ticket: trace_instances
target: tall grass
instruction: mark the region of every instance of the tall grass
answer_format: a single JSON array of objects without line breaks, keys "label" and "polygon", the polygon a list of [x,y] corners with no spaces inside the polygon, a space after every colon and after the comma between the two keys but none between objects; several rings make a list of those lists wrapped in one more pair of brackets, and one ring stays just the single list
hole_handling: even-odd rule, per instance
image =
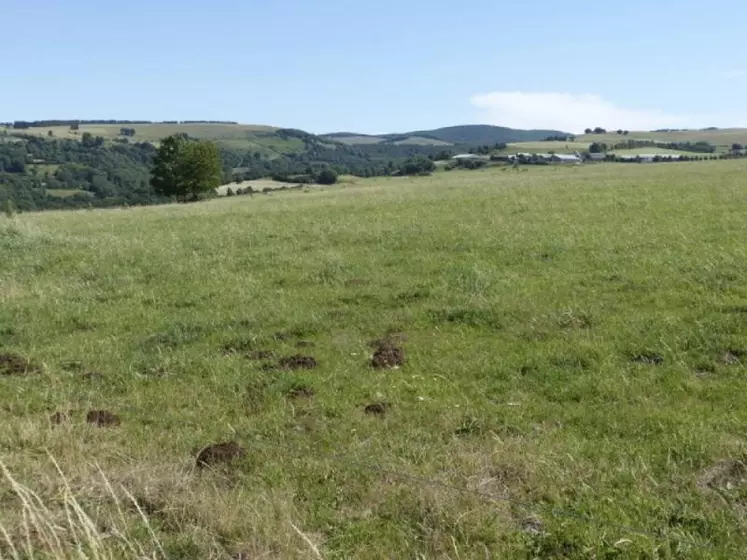
[{"label": "tall grass", "polygon": [[[3,554],[13,557],[69,555],[186,558],[519,558],[735,558],[747,545],[744,523],[747,399],[747,201],[744,190],[747,162],[735,161],[439,173],[431,177],[364,180],[325,190],[220,199],[192,205],[0,216],[0,354],[34,362],[28,374],[0,374],[0,442],[5,477],[0,490],[0,521],[7,536]],[[230,441],[245,450],[234,462],[197,469],[195,457],[208,444]],[[406,361],[397,369],[372,368],[373,341],[387,338],[401,347]],[[100,426],[87,422],[88,410],[117,414],[120,424]],[[315,359],[314,369],[282,367],[281,360],[301,356]],[[54,412],[66,414],[61,425],[49,421]]]}]

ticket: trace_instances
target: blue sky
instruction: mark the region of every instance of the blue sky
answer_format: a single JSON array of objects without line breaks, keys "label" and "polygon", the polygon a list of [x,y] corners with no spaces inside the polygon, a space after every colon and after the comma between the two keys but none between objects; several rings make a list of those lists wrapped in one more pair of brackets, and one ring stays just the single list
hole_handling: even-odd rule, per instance
[{"label": "blue sky", "polygon": [[164,120],[215,119],[301,128],[318,133],[334,131],[393,132],[458,124],[483,123],[525,128],[556,128],[574,132],[589,126],[636,129],[670,127],[747,126],[747,1],[727,0],[705,4],[691,0],[628,0],[624,2],[525,0],[520,2],[420,0],[280,0],[144,1],[105,2],[90,0],[0,0],[0,44],[6,46],[0,88],[0,121],[51,118],[104,118]]}]

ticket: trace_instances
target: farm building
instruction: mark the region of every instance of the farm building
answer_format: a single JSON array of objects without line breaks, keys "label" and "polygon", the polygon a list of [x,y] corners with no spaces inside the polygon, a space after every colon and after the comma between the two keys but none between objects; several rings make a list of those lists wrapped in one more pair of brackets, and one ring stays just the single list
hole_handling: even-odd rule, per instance
[{"label": "farm building", "polygon": [[591,161],[605,161],[607,154],[603,153],[589,153],[587,158]]},{"label": "farm building", "polygon": [[581,163],[582,159],[578,156],[573,154],[553,154],[551,157],[551,161],[558,163],[571,163],[569,164]]},{"label": "farm building", "polygon": [[636,155],[624,155],[618,156],[618,159],[622,161],[634,161],[642,163],[652,163],[658,161],[675,161],[680,159],[680,155],[674,154],[638,154]]}]

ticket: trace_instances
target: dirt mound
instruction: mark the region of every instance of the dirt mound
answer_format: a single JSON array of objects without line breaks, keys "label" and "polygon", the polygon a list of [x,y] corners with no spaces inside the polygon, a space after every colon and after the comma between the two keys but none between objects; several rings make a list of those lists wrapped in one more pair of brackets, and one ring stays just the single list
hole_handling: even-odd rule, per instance
[{"label": "dirt mound", "polygon": [[371,366],[376,369],[395,368],[403,365],[405,361],[404,351],[399,347],[395,345],[389,340],[383,340],[379,342],[378,346],[373,355],[371,361]]},{"label": "dirt mound", "polygon": [[0,375],[26,375],[26,374],[39,372],[40,368],[36,365],[28,360],[16,354],[5,353],[0,355]]},{"label": "dirt mound", "polygon": [[87,413],[86,418],[87,423],[96,425],[100,427],[118,426],[121,422],[118,416],[106,410],[92,410]]},{"label": "dirt mound", "polygon": [[315,391],[311,387],[305,386],[298,386],[292,388],[286,392],[286,397],[293,399],[310,398],[315,395]]},{"label": "dirt mound", "polygon": [[58,411],[50,416],[50,421],[52,425],[59,425],[65,423],[70,419],[67,413]]},{"label": "dirt mound", "polygon": [[198,454],[196,458],[196,464],[198,468],[206,467],[224,463],[229,463],[246,455],[246,450],[234,442],[223,442],[225,443],[212,444],[202,449]]},{"label": "dirt mound", "polygon": [[373,403],[368,405],[364,408],[364,413],[372,415],[378,415],[380,416],[385,414],[389,409],[391,405],[385,402],[381,402],[377,403]]},{"label": "dirt mound", "polygon": [[638,363],[650,365],[660,365],[664,363],[664,358],[660,355],[655,353],[651,353],[645,352],[646,353],[637,354],[631,357],[631,361]]},{"label": "dirt mound", "polygon": [[314,357],[301,355],[294,355],[279,359],[279,366],[284,369],[313,369],[317,367],[318,363]]},{"label": "dirt mound", "polygon": [[747,481],[747,467],[744,462],[737,460],[724,460],[702,471],[697,481],[698,487],[702,490],[730,490],[744,485]]}]

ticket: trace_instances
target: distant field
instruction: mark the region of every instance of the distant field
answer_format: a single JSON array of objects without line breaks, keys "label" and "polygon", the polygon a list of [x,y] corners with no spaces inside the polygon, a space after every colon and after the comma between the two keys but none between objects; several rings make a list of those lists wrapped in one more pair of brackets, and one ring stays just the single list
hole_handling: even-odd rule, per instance
[{"label": "distant field", "polygon": [[611,133],[600,135],[582,135],[575,138],[580,142],[603,142],[609,144],[619,143],[629,139],[652,140],[658,142],[692,142],[705,141],[720,147],[721,152],[729,150],[734,143],[747,144],[747,129],[723,129],[712,131],[655,132],[631,131],[628,136]]},{"label": "distant field", "polygon": [[384,141],[382,138],[371,136],[335,136],[332,140],[345,144],[351,145],[360,144],[378,144]]},{"label": "distant field", "polygon": [[31,169],[35,169],[38,174],[43,175],[47,173],[51,175],[55,173],[59,166],[58,164],[28,164],[27,168]]},{"label": "distant field", "polygon": [[616,150],[609,152],[618,155],[629,155],[648,154],[671,155],[686,155],[690,156],[695,155],[707,155],[705,154],[696,154],[692,152],[680,151],[654,147],[644,147],[642,148],[620,150]]},{"label": "distant field", "polygon": [[255,191],[261,191],[265,189],[277,190],[283,187],[290,187],[294,184],[264,179],[258,179],[260,180],[245,181],[238,183],[232,183],[218,187],[215,191],[221,196],[225,195],[229,188],[235,192],[238,189],[243,189],[251,187]]},{"label": "distant field", "polygon": [[747,209],[745,160],[643,165],[540,166],[437,173],[429,177],[360,179],[351,185],[261,196],[222,198],[196,204],[0,216],[0,558],[299,559],[743,559],[747,494]]},{"label": "distant field", "polygon": [[88,196],[92,196],[92,194],[86,191],[79,189],[49,189],[45,192],[50,196],[62,198],[66,198],[81,194]]},{"label": "distant field", "polygon": [[538,142],[526,142],[509,144],[505,151],[509,153],[523,152],[538,153],[547,153],[553,151],[557,153],[572,153],[576,151],[583,151],[588,150],[589,144],[584,142],[556,142],[540,141]]}]

